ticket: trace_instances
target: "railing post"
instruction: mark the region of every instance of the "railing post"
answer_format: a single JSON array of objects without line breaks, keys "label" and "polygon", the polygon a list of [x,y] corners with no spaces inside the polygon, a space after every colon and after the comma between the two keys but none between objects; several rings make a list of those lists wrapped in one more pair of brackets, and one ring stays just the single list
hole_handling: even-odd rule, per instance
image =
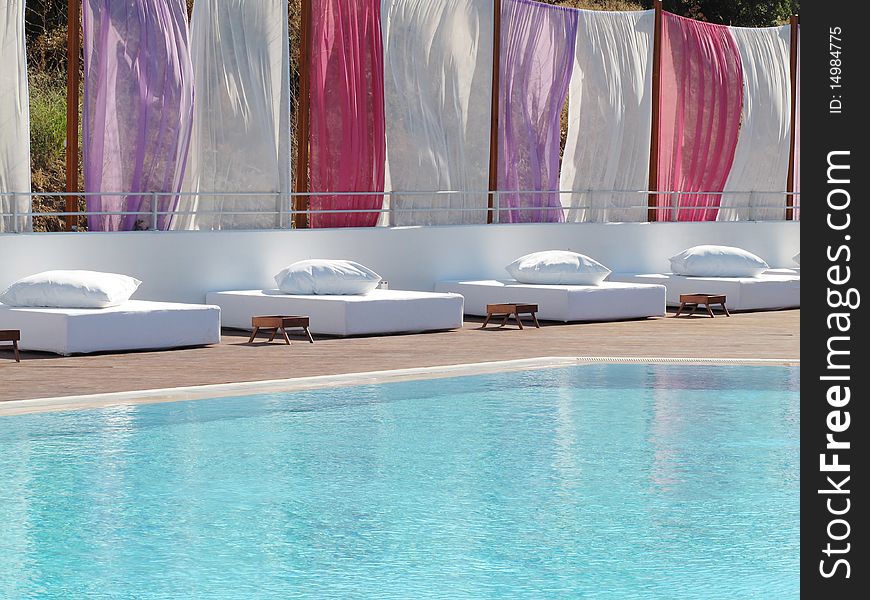
[{"label": "railing post", "polygon": [[652,84],[652,108],[651,141],[649,176],[649,189],[650,193],[648,199],[648,221],[653,222],[657,221],[657,211],[658,197],[655,192],[659,191],[658,173],[660,157],[660,148],[659,143],[661,126],[660,122],[661,104],[661,55],[663,20],[663,10],[661,0],[654,0],[655,13],[653,45]]},{"label": "railing post", "polygon": [[[386,193],[386,197],[388,198],[388,203],[384,221],[385,227],[392,227],[393,199],[393,192],[391,191]],[[383,202],[382,205],[383,208]]]},{"label": "railing post", "polygon": [[492,223],[497,224],[500,222],[500,214],[501,210],[500,203],[500,192],[495,189],[493,203]]},{"label": "railing post", "polygon": [[[11,214],[12,218],[11,223],[11,232],[18,233],[22,230],[19,228],[18,219],[17,193],[13,192],[10,197],[11,207]],[[2,222],[3,216],[0,216],[0,222]],[[32,207],[32,201],[31,204]]]},{"label": "railing post", "polygon": [[798,53],[798,39],[799,16],[793,15],[790,19],[790,78],[791,92],[790,121],[791,125],[789,167],[788,171],[786,205],[786,220],[794,220],[795,216],[794,204],[795,181],[796,175],[795,166],[795,151],[798,143],[796,130],[797,116],[797,96],[798,92],[797,85]]},{"label": "railing post", "polygon": [[[79,39],[80,31],[79,6],[80,0],[68,0],[67,5],[67,107],[66,152],[66,191],[70,193],[78,192],[78,171],[79,167],[78,154],[79,138],[78,134],[79,118],[79,66],[80,44]],[[78,196],[67,196],[65,200],[65,212],[70,213],[78,212]],[[77,217],[69,214],[65,219],[65,226],[68,231],[77,230]]]},{"label": "railing post", "polygon": [[501,42],[501,0],[493,0],[494,19],[493,36],[492,84],[491,99],[490,161],[489,166],[489,187],[487,223],[497,222],[498,216],[493,214],[493,210],[497,197],[498,180],[499,134],[500,100],[500,64]]},{"label": "railing post", "polygon": [[151,197],[151,228],[154,232],[158,230],[158,195],[156,192],[152,192]]},{"label": "railing post", "polygon": [[[297,146],[296,191],[299,195],[309,192],[310,134],[310,86],[311,38],[312,17],[311,0],[302,0],[300,50],[299,67],[300,77],[297,128]],[[294,196],[291,204],[294,210],[293,221],[295,228],[299,229],[308,227],[308,213],[310,206],[310,197],[306,195]]]}]

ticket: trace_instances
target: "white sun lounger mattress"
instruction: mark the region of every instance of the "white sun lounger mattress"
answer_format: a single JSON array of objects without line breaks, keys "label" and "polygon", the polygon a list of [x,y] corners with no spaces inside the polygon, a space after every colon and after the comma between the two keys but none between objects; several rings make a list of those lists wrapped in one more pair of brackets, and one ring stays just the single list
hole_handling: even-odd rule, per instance
[{"label": "white sun lounger mattress", "polygon": [[750,310],[768,310],[800,307],[800,275],[763,274],[758,277],[692,277],[664,273],[666,274],[611,274],[609,279],[633,283],[652,283],[664,285],[667,289],[667,301],[669,306],[678,306],[680,302],[679,298],[681,294],[701,293],[726,294],[726,305],[729,310],[739,311]]},{"label": "white sun lounger mattress", "polygon": [[216,344],[220,342],[220,309],[215,306],[142,301],[131,300],[117,307],[96,309],[23,308],[0,305],[0,329],[17,329],[21,331],[20,345],[23,350],[42,351],[64,355],[137,350],[163,349]]},{"label": "white sun lounger mattress", "polygon": [[366,295],[287,295],[274,290],[261,290],[214,292],[207,294],[207,302],[221,307],[223,327],[251,330],[251,316],[268,315],[301,315],[310,317],[310,330],[317,334],[344,336],[367,335],[445,330],[461,328],[463,323],[463,297],[456,294],[377,289]]},{"label": "white sun lounger mattress", "polygon": [[665,288],[660,285],[631,284],[605,282],[596,286],[568,285],[542,285],[524,284],[511,280],[480,280],[476,281],[441,281],[436,284],[436,291],[461,293],[465,298],[465,314],[486,316],[486,305],[501,303],[537,303],[539,310],[536,316],[540,319],[566,322],[579,321],[612,321],[661,316],[665,314]]}]

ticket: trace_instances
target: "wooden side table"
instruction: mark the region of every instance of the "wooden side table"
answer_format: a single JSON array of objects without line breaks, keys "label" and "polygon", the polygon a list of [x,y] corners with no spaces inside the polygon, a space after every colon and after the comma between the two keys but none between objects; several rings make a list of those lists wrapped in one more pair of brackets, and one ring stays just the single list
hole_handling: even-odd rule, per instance
[{"label": "wooden side table", "polygon": [[520,315],[523,314],[530,314],[536,328],[540,328],[536,315],[538,308],[538,304],[510,303],[502,303],[498,304],[488,304],[486,307],[487,315],[481,329],[485,329],[493,316],[503,316],[503,321],[499,327],[504,327],[511,316],[514,316],[519,329],[524,329]]},{"label": "wooden side table", "polygon": [[310,343],[315,343],[309,329],[309,316],[288,316],[276,315],[274,316],[256,316],[252,317],[252,323],[253,331],[248,343],[252,343],[261,329],[273,331],[267,343],[272,342],[280,330],[287,345],[291,343],[286,331],[287,328],[300,328],[304,330],[309,339]]},{"label": "wooden side table", "polygon": [[18,344],[20,340],[20,330],[0,330],[0,342],[11,342],[16,362],[20,364],[20,356]]},{"label": "wooden side table", "polygon": [[679,317],[685,308],[691,307],[691,312],[686,316],[692,316],[702,303],[705,307],[707,312],[711,318],[715,318],[710,305],[719,304],[727,317],[731,317],[726,305],[726,295],[722,294],[702,294],[694,293],[692,294],[680,294],[680,305],[674,317]]}]

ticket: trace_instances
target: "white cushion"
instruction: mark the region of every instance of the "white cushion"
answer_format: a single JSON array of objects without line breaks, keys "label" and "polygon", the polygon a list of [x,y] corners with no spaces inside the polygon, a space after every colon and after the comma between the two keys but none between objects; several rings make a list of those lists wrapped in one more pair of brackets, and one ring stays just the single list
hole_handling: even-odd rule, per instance
[{"label": "white cushion", "polygon": [[208,293],[206,302],[221,307],[221,320],[224,327],[251,330],[251,315],[307,315],[310,319],[310,331],[316,334],[347,336],[354,335],[372,335],[461,328],[463,323],[463,296],[456,294],[375,289],[367,295],[315,296],[286,295],[274,290],[233,291]]},{"label": "white cushion", "polygon": [[537,316],[540,319],[566,322],[583,321],[611,321],[663,316],[665,312],[666,291],[664,286],[616,283],[605,281],[598,285],[547,285],[525,284],[514,281],[480,280],[476,281],[443,281],[436,283],[435,291],[458,293],[465,297],[465,314],[486,315],[487,305],[507,302],[539,304]]},{"label": "white cushion", "polygon": [[362,295],[367,294],[376,288],[381,279],[380,275],[360,264],[352,261],[340,260],[311,259],[293,263],[274,277],[279,290],[285,294],[300,295]]},{"label": "white cushion", "polygon": [[800,252],[797,253],[797,254],[792,257],[792,260],[798,265],[800,265]]},{"label": "white cushion", "polygon": [[113,352],[195,346],[220,343],[220,308],[213,306],[130,300],[118,306],[99,309],[83,309],[0,306],[0,329],[17,329],[21,331],[21,349],[51,352],[63,355],[98,352]]},{"label": "white cushion", "polygon": [[127,302],[141,284],[139,280],[125,275],[79,270],[58,270],[39,273],[16,281],[0,295],[0,303],[14,307],[85,308],[104,308],[117,306]]},{"label": "white cushion", "polygon": [[550,285],[596,285],[600,283],[612,272],[601,264],[587,256],[569,251],[544,251],[525,255],[504,268],[517,282],[529,284]]},{"label": "white cushion", "polygon": [[706,245],[700,245],[688,249],[670,258],[671,269],[674,274],[690,276],[707,277],[754,277],[759,275],[769,268],[768,264],[757,256],[743,249],[728,246]]}]

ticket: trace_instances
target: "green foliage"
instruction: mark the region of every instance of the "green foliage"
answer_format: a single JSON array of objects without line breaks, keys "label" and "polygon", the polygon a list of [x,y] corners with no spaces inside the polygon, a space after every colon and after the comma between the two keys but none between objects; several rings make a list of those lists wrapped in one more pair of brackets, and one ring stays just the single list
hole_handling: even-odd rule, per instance
[{"label": "green foliage", "polygon": [[35,191],[55,191],[63,189],[64,182],[66,123],[66,89],[62,80],[36,76],[31,78],[30,89],[31,150],[33,174],[33,183]]},{"label": "green foliage", "polygon": [[761,27],[772,26],[786,22],[792,14],[799,14],[800,4],[799,0],[664,0],[663,5],[664,9],[677,14],[691,18],[718,24],[748,27]]}]

